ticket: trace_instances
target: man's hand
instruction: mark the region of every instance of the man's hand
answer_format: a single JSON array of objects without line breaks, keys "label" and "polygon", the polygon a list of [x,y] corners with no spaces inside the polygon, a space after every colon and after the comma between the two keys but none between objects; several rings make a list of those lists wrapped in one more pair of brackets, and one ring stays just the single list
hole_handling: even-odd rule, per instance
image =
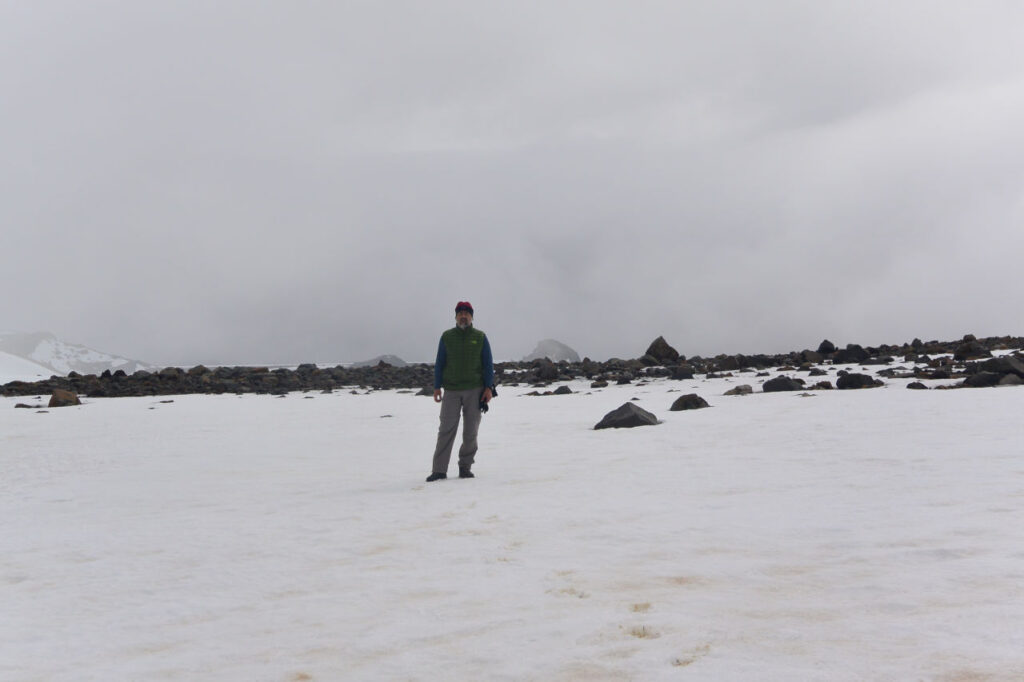
[{"label": "man's hand", "polygon": [[442,399],[442,389],[435,389],[433,394],[433,398],[435,402],[439,403]]},{"label": "man's hand", "polygon": [[493,396],[492,392],[490,388],[485,388],[482,395],[482,399],[484,403],[489,403]]}]

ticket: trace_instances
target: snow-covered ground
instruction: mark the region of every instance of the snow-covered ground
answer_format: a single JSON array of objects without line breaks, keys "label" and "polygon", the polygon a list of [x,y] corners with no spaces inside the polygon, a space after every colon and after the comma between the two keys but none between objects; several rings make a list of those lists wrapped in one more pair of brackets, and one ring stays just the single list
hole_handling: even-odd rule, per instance
[{"label": "snow-covered ground", "polygon": [[[873,390],[721,396],[729,387],[758,380],[743,374],[732,380],[658,381],[591,391],[584,382],[571,383],[575,396],[525,397],[528,387],[504,388],[483,424],[475,479],[427,483],[438,406],[408,392],[219,396],[95,400],[42,414],[12,407],[26,398],[0,398],[0,590],[0,680],[1019,680],[1024,674],[1024,388],[909,392],[901,380]],[[592,431],[604,413],[635,397],[664,421],[656,427]],[[702,394],[713,408],[669,413],[671,401],[688,391]]]}]

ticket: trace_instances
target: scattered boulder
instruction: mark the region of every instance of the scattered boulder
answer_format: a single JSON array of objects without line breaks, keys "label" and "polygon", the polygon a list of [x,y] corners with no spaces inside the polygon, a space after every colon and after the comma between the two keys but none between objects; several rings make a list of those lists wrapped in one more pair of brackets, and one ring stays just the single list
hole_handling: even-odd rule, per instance
[{"label": "scattered boulder", "polygon": [[1024,381],[1020,376],[1012,373],[1003,375],[998,385],[1003,386],[1008,386],[1021,385]]},{"label": "scattered boulder", "polygon": [[553,381],[558,379],[559,373],[557,366],[550,360],[546,358],[543,358],[535,361],[536,369],[535,376],[542,381]]},{"label": "scattered boulder", "polygon": [[595,425],[594,430],[610,428],[630,428],[647,425],[657,425],[658,421],[656,416],[631,402],[628,402],[606,414],[599,423]]},{"label": "scattered boulder", "polygon": [[965,379],[962,385],[969,387],[988,387],[998,385],[1003,376],[993,372],[982,371],[969,376]]},{"label": "scattered boulder", "polygon": [[963,343],[954,350],[954,360],[961,361],[986,357],[991,357],[991,352],[971,335],[966,335]]},{"label": "scattered boulder", "polygon": [[749,395],[753,394],[753,389],[750,385],[746,384],[741,384],[725,392],[724,395],[728,396]]},{"label": "scattered boulder", "polygon": [[918,381],[907,383],[907,389],[918,390],[927,390],[927,386],[922,383]]},{"label": "scattered boulder", "polygon": [[663,336],[660,336],[652,342],[645,353],[645,356],[649,356],[654,359],[660,364],[672,364],[677,362],[681,359],[679,353],[667,343]]},{"label": "scattered boulder", "polygon": [[568,385],[562,385],[553,391],[552,395],[565,395],[572,394],[573,392]]},{"label": "scattered boulder", "polygon": [[670,407],[670,411],[679,411],[706,408],[711,406],[703,398],[696,394],[687,394],[676,399]]},{"label": "scattered boulder", "polygon": [[870,355],[862,346],[855,344],[848,344],[846,348],[835,351],[833,358],[833,364],[847,364],[860,363],[868,359]]},{"label": "scattered boulder", "polygon": [[762,389],[765,393],[770,392],[793,391],[802,390],[804,386],[802,381],[783,375],[769,380],[764,383]]},{"label": "scattered boulder", "polygon": [[694,370],[692,366],[684,364],[680,364],[671,368],[671,378],[674,380],[686,380],[694,378]]},{"label": "scattered boulder", "polygon": [[73,392],[62,389],[55,389],[49,401],[48,407],[52,408],[68,406],[80,405],[81,403],[77,395]]},{"label": "scattered boulder", "polygon": [[820,352],[808,350],[803,350],[800,355],[801,362],[808,362],[814,364],[821,363],[824,359],[824,355]]},{"label": "scattered boulder", "polygon": [[1002,356],[989,359],[980,364],[981,370],[993,372],[1003,375],[1012,374],[1024,379],[1024,363],[1012,356]]},{"label": "scattered boulder", "polygon": [[827,381],[822,381],[815,384],[810,388],[813,390],[833,390],[834,388],[831,382],[826,380]]},{"label": "scattered boulder", "polygon": [[817,350],[817,352],[823,355],[829,355],[835,352],[836,348],[834,344],[826,339],[822,341]]},{"label": "scattered boulder", "polygon": [[609,385],[608,381],[601,379],[595,381],[591,383],[590,388],[604,388]]},{"label": "scattered boulder", "polygon": [[882,385],[882,382],[878,382],[872,377],[868,375],[856,373],[845,373],[841,373],[836,383],[837,388],[842,390],[851,389],[871,388],[877,385]]}]

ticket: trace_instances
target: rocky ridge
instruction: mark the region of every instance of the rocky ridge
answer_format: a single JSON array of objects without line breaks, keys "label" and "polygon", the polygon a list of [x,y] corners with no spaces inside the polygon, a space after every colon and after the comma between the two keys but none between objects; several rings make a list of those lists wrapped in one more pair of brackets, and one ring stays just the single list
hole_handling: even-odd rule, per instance
[{"label": "rocky ridge", "polygon": [[[1024,380],[1024,338],[1010,336],[981,338],[968,335],[957,341],[930,341],[868,347],[852,344],[840,349],[826,340],[816,348],[782,354],[718,355],[708,358],[682,356],[660,336],[640,358],[555,363],[547,359],[495,363],[498,384],[527,384],[545,388],[552,383],[585,378],[598,387],[610,382],[621,384],[648,378],[689,379],[697,375],[720,376],[732,373],[761,373],[773,368],[795,375],[790,381],[772,384],[784,390],[802,390],[806,382],[797,376],[820,377],[826,374],[823,367],[844,365],[839,374],[843,388],[872,387],[886,377],[959,380],[959,387],[979,387],[1017,384]],[[433,365],[420,363],[397,367],[382,361],[367,367],[321,367],[306,363],[295,368],[239,367],[208,368],[201,365],[188,369],[169,367],[156,372],[141,370],[129,374],[121,370],[83,375],[75,372],[36,382],[13,381],[0,387],[3,396],[51,395],[57,388],[92,397],[117,397],[153,395],[247,393],[280,394],[296,391],[423,389],[433,386]],[[854,365],[872,369],[874,377],[852,371]],[[807,388],[833,388],[830,381],[821,381]]]}]

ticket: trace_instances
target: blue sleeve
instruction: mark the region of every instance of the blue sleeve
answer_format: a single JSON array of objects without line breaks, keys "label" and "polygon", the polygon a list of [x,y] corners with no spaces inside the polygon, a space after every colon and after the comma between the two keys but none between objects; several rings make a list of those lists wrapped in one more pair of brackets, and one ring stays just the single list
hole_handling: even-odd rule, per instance
[{"label": "blue sleeve", "polygon": [[484,387],[494,387],[494,370],[492,353],[489,342],[485,334],[482,352],[483,377]]},{"label": "blue sleeve", "polygon": [[439,342],[434,370],[434,390],[441,389],[442,385],[443,371],[445,367],[447,358],[446,348],[442,338]]}]

